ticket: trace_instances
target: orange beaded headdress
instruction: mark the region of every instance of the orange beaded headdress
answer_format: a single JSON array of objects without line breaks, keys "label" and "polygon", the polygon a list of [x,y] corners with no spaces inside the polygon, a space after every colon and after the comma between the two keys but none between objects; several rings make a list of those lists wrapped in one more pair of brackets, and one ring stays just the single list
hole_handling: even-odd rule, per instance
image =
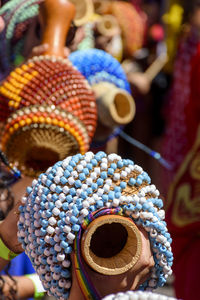
[{"label": "orange beaded headdress", "polygon": [[[74,154],[78,152],[85,153],[88,149],[96,127],[96,103],[94,95],[87,81],[72,65],[68,59],[61,57],[63,56],[65,40],[74,11],[74,5],[66,1],[62,1],[48,0],[40,6],[44,17],[44,24],[46,28],[43,38],[43,42],[49,45],[48,52],[41,56],[34,57],[20,67],[11,72],[0,88],[0,121],[7,121],[1,136],[2,147],[10,161],[14,163],[26,174],[30,176],[34,176],[44,170],[54,162],[61,160],[69,154]],[[56,25],[60,32],[60,36],[56,35]],[[62,15],[64,19],[63,23]]]}]

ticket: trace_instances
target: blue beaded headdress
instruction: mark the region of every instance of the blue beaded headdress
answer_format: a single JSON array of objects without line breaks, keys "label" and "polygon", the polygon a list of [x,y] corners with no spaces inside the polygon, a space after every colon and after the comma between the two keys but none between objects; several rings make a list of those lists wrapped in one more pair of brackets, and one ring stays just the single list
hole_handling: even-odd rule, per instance
[{"label": "blue beaded headdress", "polygon": [[[106,82],[114,84],[117,87],[127,91],[127,92],[131,93],[130,86],[125,73],[119,62],[111,55],[102,50],[96,49],[89,49],[85,50],[81,50],[70,53],[69,58],[72,63],[87,79],[91,86],[98,83],[102,82]],[[100,146],[106,142],[113,137],[118,135],[121,131],[121,127],[117,127],[114,131],[106,140],[101,143],[93,142],[92,147]]]},{"label": "blue beaded headdress", "polygon": [[58,299],[68,299],[71,283],[71,263],[69,254],[73,251],[73,244],[80,229],[87,221],[91,213],[101,209],[111,209],[116,215],[120,209],[122,216],[131,218],[136,225],[142,225],[148,234],[155,262],[150,278],[139,289],[144,290],[161,286],[166,282],[166,278],[172,273],[171,269],[173,258],[171,250],[171,239],[164,220],[165,215],[162,201],[159,197],[159,192],[152,183],[149,176],[140,166],[136,165],[130,159],[122,159],[116,154],[107,155],[103,152],[94,153],[88,152],[84,155],[78,154],[57,163],[39,176],[38,180],[33,180],[32,186],[27,188],[27,193],[22,200],[23,204],[20,208],[20,216],[18,225],[19,233],[19,239],[41,279],[46,290]]}]

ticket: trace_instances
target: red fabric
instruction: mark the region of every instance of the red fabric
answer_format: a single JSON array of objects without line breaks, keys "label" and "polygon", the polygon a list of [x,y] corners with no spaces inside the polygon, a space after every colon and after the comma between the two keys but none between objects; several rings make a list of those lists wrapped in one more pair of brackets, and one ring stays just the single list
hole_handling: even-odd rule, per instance
[{"label": "red fabric", "polygon": [[174,284],[177,299],[190,300],[198,300],[200,297],[199,285],[200,271],[200,261],[199,257],[200,249],[200,237],[178,237],[172,235],[173,240],[172,247],[173,252],[175,257],[173,268],[174,275],[175,279]]}]

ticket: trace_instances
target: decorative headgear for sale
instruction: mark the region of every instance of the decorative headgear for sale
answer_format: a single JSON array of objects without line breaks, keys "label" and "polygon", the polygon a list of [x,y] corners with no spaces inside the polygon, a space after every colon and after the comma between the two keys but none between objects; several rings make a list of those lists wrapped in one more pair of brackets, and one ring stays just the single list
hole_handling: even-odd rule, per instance
[{"label": "decorative headgear for sale", "polygon": [[140,257],[141,249],[141,237],[137,226],[142,226],[148,234],[155,263],[151,273],[151,278],[141,285],[139,290],[152,289],[164,285],[166,278],[172,273],[171,268],[173,260],[171,249],[171,239],[164,220],[165,215],[162,201],[159,197],[159,192],[151,182],[150,177],[142,168],[128,159],[123,159],[116,154],[107,155],[103,152],[93,153],[88,151],[85,155],[77,154],[58,162],[32,182],[32,186],[27,188],[26,194],[22,199],[23,204],[20,208],[20,214],[18,226],[19,231],[18,236],[36,271],[49,295],[54,296],[58,299],[68,299],[71,285],[72,270],[70,254],[75,252],[75,270],[81,290],[86,298],[90,295],[90,299],[101,299],[84,270],[81,258],[82,255],[89,267],[100,273],[112,275],[124,273],[134,266]]},{"label": "decorative headgear for sale", "polygon": [[11,163],[15,163],[17,167],[29,176],[35,176],[57,161],[63,159],[70,154],[81,153],[85,153],[88,149],[96,127],[96,102],[94,94],[85,78],[74,68],[69,60],[64,58],[64,51],[66,36],[75,12],[74,5],[67,1],[53,0],[47,0],[40,5],[41,9],[41,15],[45,29],[43,36],[43,44],[48,44],[50,48],[41,56],[36,56],[30,59],[25,64],[13,70],[0,87],[0,120],[6,123],[1,137],[2,147]]},{"label": "decorative headgear for sale", "polygon": [[98,111],[98,120],[101,126],[98,126],[93,141],[93,146],[97,146],[103,144],[121,131],[121,126],[131,122],[135,114],[135,103],[130,93],[130,86],[128,82],[124,71],[118,61],[111,55],[102,50],[96,49],[84,50],[76,51],[70,54],[69,58],[72,63],[81,73],[87,79],[96,95]]}]

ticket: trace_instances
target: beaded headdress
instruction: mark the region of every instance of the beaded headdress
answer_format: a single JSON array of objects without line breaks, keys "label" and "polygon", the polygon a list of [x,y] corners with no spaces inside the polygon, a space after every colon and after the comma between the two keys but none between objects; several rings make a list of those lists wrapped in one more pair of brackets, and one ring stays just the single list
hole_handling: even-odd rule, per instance
[{"label": "beaded headdress", "polygon": [[[102,50],[96,49],[88,49],[86,50],[82,50],[73,52],[69,55],[69,59],[76,68],[80,71],[82,75],[86,77],[91,86],[92,87],[97,84],[104,82],[113,84],[114,86],[123,90],[131,94],[130,86],[127,80],[125,73],[120,64],[113,56],[109,54]],[[106,140],[98,141],[94,138],[92,143],[92,147],[94,147],[105,144],[108,140],[117,135],[118,135],[122,128],[122,127],[118,126],[113,128],[113,132],[108,136]]]},{"label": "beaded headdress", "polygon": [[[86,79],[74,68],[69,60],[62,57],[66,36],[59,37],[52,33],[48,37],[44,30],[44,37],[43,41],[49,42],[52,48],[49,45],[49,55],[36,56],[30,59],[21,66],[12,71],[0,87],[0,121],[6,123],[1,136],[2,147],[11,163],[15,163],[23,173],[31,176],[35,176],[43,171],[49,166],[70,154],[81,153],[85,153],[88,149],[95,130],[96,122],[96,101],[93,92]],[[61,17],[58,20],[55,13],[54,16],[55,25],[65,28],[61,31],[64,36],[69,28],[70,21],[66,17],[65,13],[62,18],[67,21],[63,25]],[[49,0],[49,4],[54,3],[59,10],[59,4]],[[46,9],[51,8],[45,0]],[[68,16],[68,6],[64,11]],[[59,42],[54,44],[56,38]],[[55,30],[55,26],[52,26],[52,30]],[[66,2],[61,2],[64,6]]]},{"label": "beaded headdress", "polygon": [[70,254],[74,249],[73,243],[77,244],[81,230],[85,229],[95,219],[106,214],[121,215],[131,219],[138,226],[142,226],[148,234],[153,254],[155,265],[151,272],[151,278],[140,287],[142,290],[161,286],[166,282],[166,278],[172,273],[171,268],[173,260],[171,249],[171,239],[164,220],[165,215],[162,201],[159,197],[159,192],[151,182],[150,177],[142,168],[128,159],[123,159],[116,154],[107,155],[103,152],[93,153],[88,151],[85,155],[77,154],[58,162],[44,173],[39,176],[38,180],[33,180],[32,186],[27,188],[26,196],[22,198],[23,205],[20,209],[20,214],[18,226],[19,231],[18,236],[35,269],[39,275],[48,294],[54,296],[58,299],[68,299],[71,283],[71,263]]}]

